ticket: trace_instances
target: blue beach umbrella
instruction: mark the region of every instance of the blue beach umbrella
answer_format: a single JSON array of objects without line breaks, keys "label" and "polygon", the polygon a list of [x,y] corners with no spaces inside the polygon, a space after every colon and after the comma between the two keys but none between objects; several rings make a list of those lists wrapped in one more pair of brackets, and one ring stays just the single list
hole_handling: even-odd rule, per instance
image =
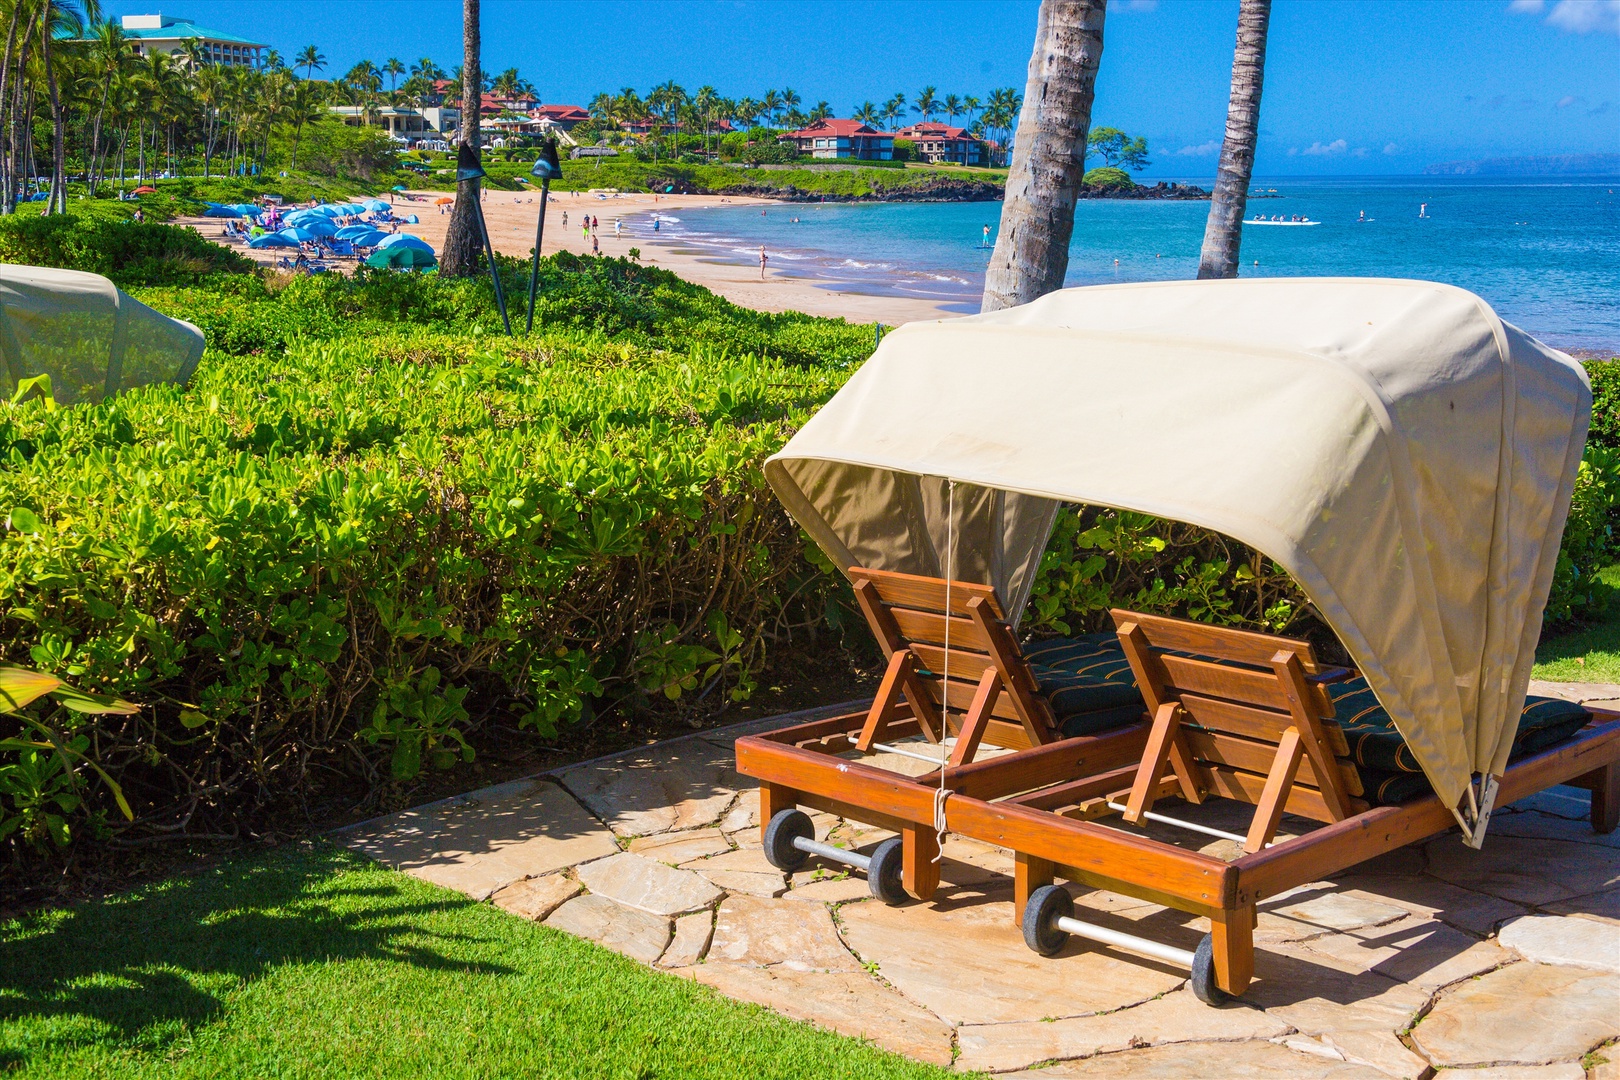
[{"label": "blue beach umbrella", "polygon": [[365,208],[373,212],[385,212],[391,209],[390,204],[382,200],[373,199],[368,201],[364,204]]},{"label": "blue beach umbrella", "polygon": [[339,230],[331,221],[327,220],[311,221],[296,226],[300,231],[308,233],[311,237],[320,238],[335,236]]},{"label": "blue beach umbrella", "polygon": [[257,216],[264,213],[264,208],[254,204],[228,204],[231,208],[236,210],[244,216]]},{"label": "blue beach umbrella", "polygon": [[256,249],[271,248],[295,248],[299,246],[298,242],[279,233],[268,233],[248,241],[248,247]]},{"label": "blue beach umbrella", "polygon": [[399,233],[388,236],[377,245],[379,248],[386,249],[402,245],[422,249],[431,253],[434,249],[425,241],[411,234]]},{"label": "blue beach umbrella", "polygon": [[278,234],[293,242],[303,242],[312,241],[317,237],[306,228],[300,227],[283,228]]},{"label": "blue beach umbrella", "polygon": [[205,210],[202,216],[212,218],[240,219],[244,216],[241,212],[230,206],[211,204]]},{"label": "blue beach umbrella", "polygon": [[418,224],[420,219],[415,215],[407,215],[403,220],[405,223]]},{"label": "blue beach umbrella", "polygon": [[364,224],[356,224],[339,228],[334,235],[339,239],[351,240],[380,231],[371,226]]},{"label": "blue beach umbrella", "polygon": [[357,247],[377,247],[391,235],[377,230],[371,229],[361,235],[349,238]]}]

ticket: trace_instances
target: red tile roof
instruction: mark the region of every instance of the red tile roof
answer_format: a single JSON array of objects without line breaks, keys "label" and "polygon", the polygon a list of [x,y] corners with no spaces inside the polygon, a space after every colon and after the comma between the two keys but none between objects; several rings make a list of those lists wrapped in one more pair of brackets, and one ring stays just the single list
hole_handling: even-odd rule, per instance
[{"label": "red tile roof", "polygon": [[896,133],[898,137],[917,138],[971,139],[975,138],[965,129],[938,122],[921,122],[899,129]]},{"label": "red tile roof", "polygon": [[843,137],[858,135],[880,136],[888,134],[877,131],[857,120],[847,119],[826,118],[799,130],[787,133],[782,137],[793,138],[805,138],[834,136]]}]

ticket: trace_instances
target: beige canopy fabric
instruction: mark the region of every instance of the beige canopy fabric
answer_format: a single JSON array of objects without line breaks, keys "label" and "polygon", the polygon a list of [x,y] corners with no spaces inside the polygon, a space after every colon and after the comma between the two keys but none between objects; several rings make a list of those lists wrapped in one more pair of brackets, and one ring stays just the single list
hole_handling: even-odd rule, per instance
[{"label": "beige canopy fabric", "polygon": [[1290,572],[1342,640],[1442,797],[1455,807],[1472,792],[1471,777],[1502,774],[1515,733],[1592,407],[1590,386],[1580,365],[1499,319],[1481,299],[1461,289],[1427,282],[1367,279],[1265,279],[1120,285],[1064,290],[1017,309],[898,328],[839,393],[764,468],[788,511],[838,564],[938,575],[951,563],[958,579],[992,583],[1009,614],[1022,611],[1060,502],[1080,502],[1142,512],[1211,528],[1261,550]]},{"label": "beige canopy fabric", "polygon": [[164,316],[122,292],[105,277],[85,272],[20,265],[0,265],[0,353],[8,394],[23,379],[49,373],[55,400],[64,403],[95,401],[129,387],[158,382],[186,382],[206,347],[202,332],[193,324]]}]

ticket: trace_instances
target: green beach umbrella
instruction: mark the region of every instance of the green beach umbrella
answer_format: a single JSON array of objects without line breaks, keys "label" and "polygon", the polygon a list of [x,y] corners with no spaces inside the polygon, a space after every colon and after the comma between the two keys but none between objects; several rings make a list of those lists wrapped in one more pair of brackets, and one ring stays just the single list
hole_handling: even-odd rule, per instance
[{"label": "green beach umbrella", "polygon": [[435,266],[437,261],[433,253],[420,247],[404,245],[396,245],[391,247],[379,249],[365,259],[366,265],[375,268],[393,268],[398,269],[425,268]]}]

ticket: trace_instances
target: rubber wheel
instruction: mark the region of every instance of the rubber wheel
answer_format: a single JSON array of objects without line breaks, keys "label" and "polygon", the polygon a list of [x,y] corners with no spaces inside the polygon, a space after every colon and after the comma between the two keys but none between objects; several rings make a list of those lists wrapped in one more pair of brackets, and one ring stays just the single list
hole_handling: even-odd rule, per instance
[{"label": "rubber wheel", "polygon": [[881,842],[874,851],[867,871],[869,890],[872,896],[891,906],[902,904],[910,899],[904,888],[903,879],[903,842],[901,838],[895,837]]},{"label": "rubber wheel", "polygon": [[1073,899],[1065,889],[1054,884],[1039,887],[1030,897],[1026,905],[1022,926],[1025,942],[1031,949],[1044,956],[1052,956],[1061,951],[1070,937],[1069,933],[1059,928],[1056,921],[1061,917],[1073,917]]},{"label": "rubber wheel", "polygon": [[813,839],[815,834],[814,826],[808,815],[798,809],[779,810],[770,820],[765,831],[763,844],[765,857],[774,867],[785,872],[792,872],[804,864],[809,854],[794,846],[793,842],[796,838]]},{"label": "rubber wheel", "polygon": [[1217,986],[1213,956],[1213,936],[1206,933],[1195,950],[1190,982],[1194,995],[1206,1005],[1215,1006],[1224,1005],[1232,1000],[1232,996]]}]

